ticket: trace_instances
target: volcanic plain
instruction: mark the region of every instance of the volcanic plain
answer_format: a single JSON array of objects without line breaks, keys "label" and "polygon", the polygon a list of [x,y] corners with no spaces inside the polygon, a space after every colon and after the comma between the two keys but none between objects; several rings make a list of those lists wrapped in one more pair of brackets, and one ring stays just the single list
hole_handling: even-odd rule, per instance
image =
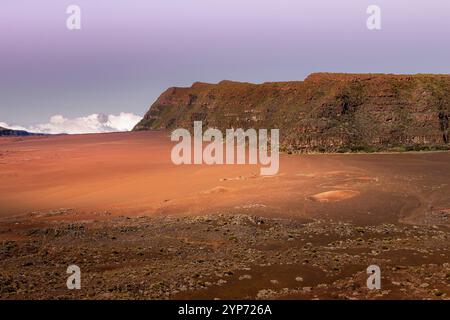
[{"label": "volcanic plain", "polygon": [[[168,132],[140,132],[82,135],[6,137],[0,139],[0,299],[413,299],[449,299],[450,293],[450,152],[433,152],[318,154],[281,154],[279,174],[272,176],[259,176],[259,165],[173,165],[170,159],[171,143]],[[367,267],[374,264],[381,267],[381,290],[369,290],[366,285]],[[81,268],[81,290],[68,290],[66,268],[73,263]]]}]

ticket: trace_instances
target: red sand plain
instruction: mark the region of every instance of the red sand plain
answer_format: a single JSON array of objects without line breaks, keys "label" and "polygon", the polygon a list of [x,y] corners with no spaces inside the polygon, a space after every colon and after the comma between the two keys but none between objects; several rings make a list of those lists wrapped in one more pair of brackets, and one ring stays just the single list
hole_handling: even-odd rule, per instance
[{"label": "red sand plain", "polygon": [[[260,177],[258,165],[173,165],[170,159],[171,143],[168,132],[134,132],[105,134],[14,138],[0,138],[0,299],[236,299],[449,299],[450,153],[346,154],[280,155],[280,172],[276,176]],[[83,290],[66,290],[66,267],[75,262],[83,269]],[[383,290],[370,291],[366,287],[366,267],[373,264],[382,266]]]},{"label": "red sand plain", "polygon": [[126,133],[95,134],[21,138],[3,138],[0,143],[0,217],[66,208],[86,213],[105,211],[120,215],[200,214],[204,213],[244,211],[267,215],[300,216],[334,215],[355,219],[399,219],[423,216],[434,209],[443,210],[450,208],[449,186],[450,176],[450,152],[430,153],[317,155],[281,155],[280,170],[276,176],[259,176],[259,165],[173,165],[170,159],[171,143],[167,132],[132,132]]}]

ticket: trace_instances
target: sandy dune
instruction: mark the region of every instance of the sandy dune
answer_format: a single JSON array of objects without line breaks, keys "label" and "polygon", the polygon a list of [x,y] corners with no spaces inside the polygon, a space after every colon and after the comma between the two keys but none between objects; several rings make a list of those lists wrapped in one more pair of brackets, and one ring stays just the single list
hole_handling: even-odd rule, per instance
[{"label": "sandy dune", "polygon": [[359,195],[359,192],[351,190],[339,190],[335,191],[331,191],[323,192],[312,196],[309,198],[315,201],[322,202],[337,201],[349,199]]}]

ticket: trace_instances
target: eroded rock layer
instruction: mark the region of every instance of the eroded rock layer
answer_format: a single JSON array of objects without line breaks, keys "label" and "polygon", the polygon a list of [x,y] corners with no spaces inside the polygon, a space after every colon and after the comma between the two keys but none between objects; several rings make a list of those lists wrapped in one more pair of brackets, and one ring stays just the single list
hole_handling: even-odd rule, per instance
[{"label": "eroded rock layer", "polygon": [[446,149],[449,141],[450,91],[450,75],[394,75],[372,74],[339,74],[317,73],[309,76],[304,81],[255,84],[224,81],[217,84],[195,83],[190,88],[169,88],[157,100],[134,130],[154,130],[182,128],[191,128],[195,120],[202,120],[205,127],[215,127],[223,130],[229,128],[280,128],[281,149],[285,151],[302,152],[322,152],[399,150]]}]

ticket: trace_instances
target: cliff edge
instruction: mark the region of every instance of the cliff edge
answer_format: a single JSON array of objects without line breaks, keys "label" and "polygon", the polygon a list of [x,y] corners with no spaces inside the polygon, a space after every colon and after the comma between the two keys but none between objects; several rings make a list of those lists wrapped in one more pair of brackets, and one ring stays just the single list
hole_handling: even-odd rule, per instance
[{"label": "cliff edge", "polygon": [[182,128],[192,128],[193,121],[202,120],[204,127],[215,127],[223,130],[229,128],[280,128],[281,149],[288,152],[333,152],[356,151],[378,151],[394,149],[414,150],[427,149],[447,149],[449,145],[450,89],[450,75],[429,75],[349,74],[315,73],[308,76],[304,81],[280,82],[257,84],[223,81],[217,84],[195,83],[189,88],[169,88],[156,101],[134,130],[154,130]]}]

